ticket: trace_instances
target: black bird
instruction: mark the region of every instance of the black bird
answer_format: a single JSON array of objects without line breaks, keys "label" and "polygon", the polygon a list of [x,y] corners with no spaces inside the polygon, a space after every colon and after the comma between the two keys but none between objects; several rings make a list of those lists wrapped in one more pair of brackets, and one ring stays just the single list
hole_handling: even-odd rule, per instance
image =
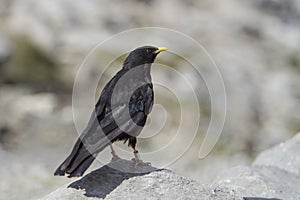
[{"label": "black bird", "polygon": [[153,88],[150,71],[151,71],[151,65],[159,53],[168,49],[165,47],[158,48],[150,46],[143,46],[132,51],[125,60],[122,68],[106,85],[102,91],[99,99],[96,104],[87,126],[84,130],[75,144],[71,153],[61,165],[57,169],[54,174],[62,176],[66,174],[70,177],[82,176],[98,154],[106,147],[110,145],[114,157],[115,153],[112,147],[112,142],[124,140],[124,143],[128,142],[128,146],[132,146],[136,160],[139,161],[138,149],[136,149],[137,137],[144,126],[148,115],[151,111],[154,97]]}]

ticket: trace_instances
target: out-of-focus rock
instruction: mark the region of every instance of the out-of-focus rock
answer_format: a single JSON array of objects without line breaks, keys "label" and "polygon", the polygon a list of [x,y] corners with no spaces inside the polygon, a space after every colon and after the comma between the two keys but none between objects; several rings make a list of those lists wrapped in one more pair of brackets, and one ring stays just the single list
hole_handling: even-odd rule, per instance
[{"label": "out-of-focus rock", "polygon": [[53,112],[55,107],[57,104],[56,99],[54,95],[50,93],[38,93],[40,94],[36,94],[24,95],[14,100],[14,104],[13,108],[14,108],[13,112],[21,118],[25,115],[31,115],[37,117],[43,118],[47,116]]},{"label": "out-of-focus rock", "polygon": [[3,64],[6,63],[9,58],[11,54],[11,46],[10,42],[7,38],[3,37],[2,38],[0,34],[0,71],[1,69]]},{"label": "out-of-focus rock", "polygon": [[[222,2],[214,1],[206,2],[169,0],[161,1],[136,1],[112,3],[108,0],[103,1],[77,2],[66,0],[61,1],[55,0],[47,3],[36,0],[12,0],[4,4],[7,11],[2,23],[6,30],[7,34],[20,35],[25,35],[40,47],[54,53],[67,67],[63,70],[66,74],[75,76],[77,67],[92,48],[114,34],[129,28],[148,26],[158,26],[172,28],[186,33],[203,44],[212,56],[219,68],[225,83],[228,100],[227,122],[224,128],[224,137],[234,143],[234,151],[249,151],[252,155],[270,146],[285,140],[290,137],[289,133],[299,130],[298,122],[299,112],[298,90],[293,89],[292,85],[299,85],[299,80],[293,71],[300,66],[290,66],[291,60],[299,54],[300,31],[299,27],[300,6],[298,1],[294,0],[277,1],[265,0],[246,1],[228,0]],[[210,99],[204,83],[200,82],[196,85],[201,85],[199,97],[201,102],[204,102],[201,109],[210,108]],[[101,60],[118,53],[127,42],[123,42],[121,46],[112,45],[103,49]],[[203,75],[211,82],[215,82],[217,75],[208,73]],[[209,110],[201,115],[204,120],[210,120]],[[72,77],[62,76],[69,83],[73,83]],[[170,66],[183,64],[180,62],[169,62]],[[269,140],[262,140],[261,135],[267,136]],[[207,63],[201,63],[202,57],[199,64],[207,67]],[[104,67],[97,60],[97,67]],[[187,53],[192,53],[193,49],[186,49]],[[151,8],[151,16],[146,14]],[[152,16],[160,16],[158,20]],[[161,38],[163,42],[167,38]],[[287,19],[289,23],[280,16]],[[166,79],[168,75],[164,75]]]},{"label": "out-of-focus rock", "polygon": [[257,7],[263,11],[275,16],[278,17],[285,22],[294,23],[299,23],[300,15],[300,5],[298,1],[290,0],[286,0],[282,1],[278,0],[256,0],[254,1]]}]

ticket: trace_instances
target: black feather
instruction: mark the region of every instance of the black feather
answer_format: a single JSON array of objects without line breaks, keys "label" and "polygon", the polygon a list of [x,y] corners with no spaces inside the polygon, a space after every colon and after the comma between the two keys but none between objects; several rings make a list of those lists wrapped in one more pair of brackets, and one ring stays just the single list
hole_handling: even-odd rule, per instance
[{"label": "black feather", "polygon": [[84,173],[94,160],[98,153],[110,144],[116,141],[121,141],[128,142],[128,146],[135,148],[137,141],[136,137],[138,136],[145,124],[148,115],[151,111],[153,104],[154,95],[150,72],[151,64],[155,59],[158,49],[154,47],[146,46],[137,49],[131,52],[124,62],[123,68],[108,82],[101,93],[100,97],[96,104],[88,124],[75,144],[71,153],[55,172],[54,175],[62,175],[69,174],[69,177],[80,176]]}]

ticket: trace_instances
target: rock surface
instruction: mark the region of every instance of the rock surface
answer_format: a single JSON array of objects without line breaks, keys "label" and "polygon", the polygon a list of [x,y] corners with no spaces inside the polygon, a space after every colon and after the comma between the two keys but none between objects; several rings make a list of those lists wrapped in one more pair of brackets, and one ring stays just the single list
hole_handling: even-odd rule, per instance
[{"label": "rock surface", "polygon": [[211,186],[177,175],[172,172],[165,170],[161,170],[163,171],[153,172],[144,176],[135,177],[125,181],[104,199],[110,199],[110,200],[123,198],[122,199],[185,199],[214,199],[218,200],[235,199],[241,199],[241,196],[236,195],[236,193],[228,188],[223,186]]},{"label": "rock surface", "polygon": [[226,185],[238,193],[244,196],[258,196],[268,198],[275,197],[281,199],[300,199],[300,148],[299,150],[300,142],[300,132],[294,138],[287,141],[261,153],[253,163],[252,167],[239,166],[231,169],[216,178],[215,183],[222,185]]},{"label": "rock surface", "polygon": [[249,200],[270,199],[300,199],[300,178],[299,173],[300,167],[299,162],[300,156],[299,152],[300,140],[300,133],[290,140],[262,153],[256,160],[251,167],[239,166],[231,169],[218,176],[211,185],[206,184],[187,178],[178,175],[168,170],[160,170],[147,165],[135,167],[133,162],[121,159],[112,160],[109,164],[102,167],[94,171],[82,178],[72,183],[68,186],[64,186],[43,198],[43,200],[66,199],[75,199],[75,200],[100,198],[111,199],[217,199],[245,199]]},{"label": "rock surface", "polygon": [[[65,185],[56,191],[43,198],[43,200],[66,199],[74,200],[95,199],[103,198],[108,199],[196,199],[237,199],[241,199],[241,197],[236,195],[233,191],[225,187],[221,187],[217,186],[211,187],[210,186],[191,179],[180,176],[166,169],[160,170],[147,165],[139,166],[135,166],[133,161],[120,159],[109,162],[110,163],[94,171],[69,185]],[[126,171],[120,170],[120,166],[124,167]]]},{"label": "rock surface", "polygon": [[300,147],[299,149],[300,143],[300,134],[298,134],[293,139],[279,145],[275,147],[265,151],[259,155],[253,164],[255,166],[267,166],[276,167],[287,172],[300,176]]},{"label": "rock surface", "polygon": [[300,177],[296,177],[295,175],[279,169],[274,167],[254,167],[252,168],[243,166],[239,166],[231,169],[216,178],[213,184],[225,185],[235,191],[236,193],[245,197],[275,198],[284,199],[300,199],[300,189],[299,185],[300,181]]}]

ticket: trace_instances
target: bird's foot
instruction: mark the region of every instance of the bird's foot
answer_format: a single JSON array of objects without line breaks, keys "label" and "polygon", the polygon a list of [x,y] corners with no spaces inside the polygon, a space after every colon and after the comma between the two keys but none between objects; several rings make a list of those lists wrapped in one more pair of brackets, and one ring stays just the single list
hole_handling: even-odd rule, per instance
[{"label": "bird's foot", "polygon": [[135,162],[135,167],[139,165],[141,166],[142,165],[147,165],[148,166],[152,164],[149,162],[143,162],[141,159],[139,154],[137,150],[135,150],[134,153],[135,158],[131,159]]},{"label": "bird's foot", "polygon": [[111,161],[115,161],[121,158],[115,154],[117,153],[113,152],[111,152],[112,156],[112,157]]},{"label": "bird's foot", "polygon": [[112,161],[116,161],[120,159],[118,156],[113,156],[111,160]]},{"label": "bird's foot", "polygon": [[145,161],[138,159],[134,158],[131,160],[135,162],[135,167],[140,166],[151,166],[151,163],[149,162],[143,162]]}]

